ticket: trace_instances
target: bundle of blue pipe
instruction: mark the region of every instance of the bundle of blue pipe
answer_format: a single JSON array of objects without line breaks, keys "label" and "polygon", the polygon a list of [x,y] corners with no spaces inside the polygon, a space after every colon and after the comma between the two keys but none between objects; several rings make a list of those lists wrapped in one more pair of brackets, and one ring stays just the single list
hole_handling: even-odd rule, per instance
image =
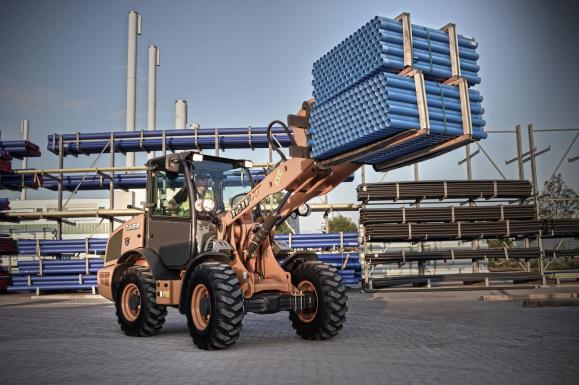
[{"label": "bundle of blue pipe", "polygon": [[[416,132],[421,128],[417,100],[415,79],[397,74],[405,68],[403,43],[402,22],[380,17],[376,17],[329,52],[316,62],[312,71],[315,100],[310,120],[309,141],[312,158],[323,160],[396,135],[404,131]],[[377,164],[419,152],[464,134],[459,87],[444,85],[436,81],[452,77],[450,58],[449,36],[447,32],[413,25],[412,30],[413,59],[412,68],[421,70],[426,78],[425,85],[426,101],[430,123],[429,132],[367,156],[360,156],[354,161],[369,164]],[[470,85],[479,84],[477,43],[473,40],[459,35],[458,41],[461,75]],[[469,90],[470,104],[472,116],[472,139],[479,140],[485,138],[482,102],[482,97],[477,91]]]},{"label": "bundle of blue pipe", "polygon": [[40,157],[41,153],[37,145],[27,140],[11,140],[9,141],[0,141],[0,151],[8,153],[13,157],[19,159],[26,157]]},{"label": "bundle of blue pipe", "polygon": [[8,291],[16,292],[41,290],[44,291],[71,291],[92,289],[97,286],[96,272],[103,267],[104,263],[102,258],[88,258],[86,259],[56,260],[21,260],[17,262],[18,273],[12,276],[12,284],[8,287]]},{"label": "bundle of blue pipe", "polygon": [[361,281],[361,272],[362,270],[358,253],[348,253],[344,252],[342,253],[322,253],[318,254],[319,260],[328,264],[338,269],[338,273],[342,276],[343,283],[349,285],[358,285]]},{"label": "bundle of blue pipe", "polygon": [[[172,130],[158,130],[125,132],[127,131],[113,132],[114,138],[115,152],[159,151],[163,149],[163,140],[167,150],[178,150],[215,148],[216,137],[220,149],[267,148],[268,144],[266,127],[258,127],[254,128],[209,128],[194,130],[190,129]],[[105,149],[110,150],[109,144],[111,132],[106,133],[83,133],[62,135],[64,155],[73,154],[83,154],[99,153]],[[59,154],[60,135],[54,134],[48,136],[48,142],[47,149],[55,154]],[[287,146],[291,143],[282,128],[277,127],[272,129],[272,133],[282,146]]]},{"label": "bundle of blue pipe", "polygon": [[43,180],[42,175],[38,174],[6,174],[0,173],[0,190],[2,189],[18,191],[22,191],[22,187],[37,189],[43,185]]},{"label": "bundle of blue pipe", "polygon": [[[46,256],[53,255],[87,253],[94,254],[104,254],[107,240],[106,238],[88,238],[88,250],[86,239],[44,240],[30,240],[22,239],[18,240],[18,254],[23,255],[39,255]],[[292,248],[330,249],[350,248],[354,248],[358,247],[358,233],[304,233],[302,234],[292,234],[291,237],[287,234],[276,234],[275,239],[286,241]]]},{"label": "bundle of blue pipe", "polygon": [[[8,291],[16,292],[41,290],[46,291],[52,290],[65,291],[74,291],[94,288],[97,284],[96,272],[104,266],[102,258],[89,258],[86,259],[17,261],[18,273],[12,276],[12,284],[8,287]],[[361,278],[361,268],[358,253],[346,253],[342,254],[320,254],[318,259],[337,268],[345,285],[359,285]]]},{"label": "bundle of blue pipe", "polygon": [[[312,158],[325,159],[396,134],[406,130],[419,128],[419,117],[414,78],[381,72],[362,82],[357,84],[324,103],[316,103],[311,116],[310,141]],[[426,81],[426,97],[430,121],[430,133],[427,138],[421,138],[414,142],[410,141],[405,147],[361,159],[364,163],[373,164],[404,155],[463,134],[460,98],[457,87]],[[485,122],[482,117],[484,110],[481,105],[482,100],[479,91],[469,90],[473,129],[473,138],[478,139],[486,138],[486,134],[483,129]]]},{"label": "bundle of blue pipe", "polygon": [[[318,103],[323,103],[360,81],[382,71],[396,73],[404,69],[403,28],[401,21],[377,16],[315,62],[313,68],[313,77],[314,97]],[[448,33],[435,29],[420,26],[412,25],[413,61],[413,68],[421,69],[427,78],[438,80],[445,80],[452,76]],[[479,56],[476,50],[478,44],[473,39],[458,35],[458,40],[461,74],[466,78],[470,85],[478,84],[481,80],[478,76],[479,67],[477,63]]]},{"label": "bundle of blue pipe", "polygon": [[23,275],[48,275],[89,274],[95,274],[98,270],[103,268],[105,262],[100,258],[87,258],[85,259],[53,260],[21,260],[17,262],[18,274]]},{"label": "bundle of blue pipe", "polygon": [[8,198],[0,198],[0,211],[3,211],[10,210],[10,202]]},{"label": "bundle of blue pipe", "polygon": [[104,254],[107,240],[106,238],[88,238],[88,245],[86,239],[45,240],[30,240],[22,239],[18,240],[18,254],[23,255],[40,255],[44,256],[66,254],[76,254],[80,253],[97,254]]},{"label": "bundle of blue pipe", "polygon": [[304,233],[300,234],[276,234],[275,239],[281,240],[287,242],[290,248],[310,248],[314,249],[323,248],[342,248],[346,247],[349,248],[358,247],[358,233]]},{"label": "bundle of blue pipe", "polygon": [[[35,188],[42,187],[54,191],[58,190],[58,180],[50,178],[43,178],[38,174],[34,175],[26,174],[12,174],[8,175],[0,175],[0,189],[20,190],[22,185],[31,188]],[[110,186],[111,179],[103,174],[64,174],[62,178],[63,182],[63,189],[68,191],[81,190],[107,190]],[[146,188],[146,173],[136,173],[128,174],[120,173],[114,175],[113,179],[115,188],[128,189],[142,189]],[[246,177],[242,179],[240,172],[233,172],[222,180],[225,186],[244,186],[248,185]],[[258,182],[264,179],[266,175],[266,171],[262,169],[250,169],[254,182]],[[178,178],[175,180],[176,186],[182,186],[183,181]],[[354,180],[353,174],[343,181],[350,182]]]}]

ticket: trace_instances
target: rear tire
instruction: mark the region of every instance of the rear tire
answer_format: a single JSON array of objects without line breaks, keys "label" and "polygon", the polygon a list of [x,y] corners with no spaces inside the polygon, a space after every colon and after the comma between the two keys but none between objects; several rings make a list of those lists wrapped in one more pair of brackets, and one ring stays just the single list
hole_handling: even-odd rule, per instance
[{"label": "rear tire", "polygon": [[186,312],[189,331],[195,345],[204,350],[215,349],[224,349],[234,344],[238,340],[244,315],[243,302],[244,298],[237,278],[234,272],[228,265],[217,262],[203,262],[195,268],[188,282],[186,304]]},{"label": "rear tire", "polygon": [[167,313],[166,305],[156,305],[156,290],[155,281],[148,267],[134,266],[126,269],[120,280],[115,297],[115,305],[118,322],[125,334],[132,336],[142,337],[155,335],[160,331],[165,321]]},{"label": "rear tire", "polygon": [[324,340],[336,336],[346,320],[347,304],[346,289],[342,283],[342,279],[335,268],[319,261],[310,261],[298,265],[292,273],[292,282],[299,290],[306,292],[314,292],[317,304],[315,310],[308,312],[291,312],[289,317],[293,327],[298,335],[305,339],[312,340]]}]

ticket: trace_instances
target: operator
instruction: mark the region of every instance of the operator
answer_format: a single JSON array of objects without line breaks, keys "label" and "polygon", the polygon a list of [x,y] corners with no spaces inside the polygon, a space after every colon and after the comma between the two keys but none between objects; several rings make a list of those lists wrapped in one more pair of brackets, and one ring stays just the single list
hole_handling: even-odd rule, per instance
[{"label": "operator", "polygon": [[[190,209],[190,204],[188,198],[187,189],[184,185],[174,196],[169,202],[168,207],[172,210],[180,212],[185,213]],[[208,189],[209,183],[209,176],[205,174],[195,176],[195,199],[214,199],[214,195],[212,190]]]}]

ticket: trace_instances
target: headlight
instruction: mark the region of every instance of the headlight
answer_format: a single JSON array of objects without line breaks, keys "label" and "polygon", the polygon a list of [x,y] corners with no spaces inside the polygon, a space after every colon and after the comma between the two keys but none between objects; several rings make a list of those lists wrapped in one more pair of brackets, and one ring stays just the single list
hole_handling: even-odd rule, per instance
[{"label": "headlight", "polygon": [[302,205],[298,207],[297,212],[298,210],[298,215],[303,216],[308,216],[310,213],[310,208],[308,204],[302,204]]},{"label": "headlight", "polygon": [[197,199],[194,204],[195,210],[199,212],[201,212],[203,209],[203,200],[201,199]]},{"label": "headlight", "polygon": [[213,199],[209,199],[207,198],[202,200],[202,206],[204,211],[210,212],[214,210],[215,206],[215,202]]}]

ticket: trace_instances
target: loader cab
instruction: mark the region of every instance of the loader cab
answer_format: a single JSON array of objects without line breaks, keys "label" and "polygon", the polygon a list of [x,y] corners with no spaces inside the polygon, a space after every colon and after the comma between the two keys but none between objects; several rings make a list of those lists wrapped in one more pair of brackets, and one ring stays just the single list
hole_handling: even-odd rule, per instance
[{"label": "loader cab", "polygon": [[212,242],[216,239],[221,213],[230,209],[237,201],[251,190],[253,183],[250,171],[245,167],[247,162],[204,155],[194,152],[183,152],[153,159],[148,162],[147,199],[147,223],[146,246],[156,252],[167,267],[179,269],[187,265],[188,261],[198,253],[211,250]]}]

